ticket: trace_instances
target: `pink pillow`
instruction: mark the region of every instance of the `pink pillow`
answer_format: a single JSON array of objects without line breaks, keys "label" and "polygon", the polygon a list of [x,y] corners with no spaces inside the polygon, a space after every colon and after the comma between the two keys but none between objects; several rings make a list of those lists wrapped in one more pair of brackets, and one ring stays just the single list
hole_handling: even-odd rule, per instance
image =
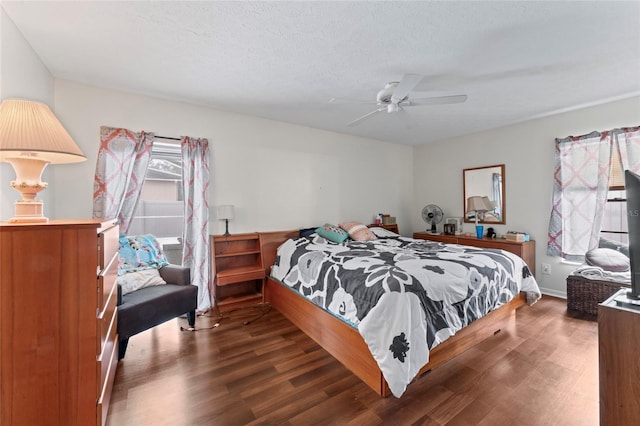
[{"label": "pink pillow", "polygon": [[346,231],[353,240],[358,241],[367,241],[376,240],[377,238],[369,229],[366,225],[358,222],[353,221],[349,222],[340,223],[339,226]]}]

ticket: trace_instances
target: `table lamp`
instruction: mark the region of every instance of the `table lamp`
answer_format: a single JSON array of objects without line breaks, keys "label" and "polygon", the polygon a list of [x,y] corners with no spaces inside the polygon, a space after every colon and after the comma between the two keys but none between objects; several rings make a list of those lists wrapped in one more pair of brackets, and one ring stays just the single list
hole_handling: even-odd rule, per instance
[{"label": "table lamp", "polygon": [[11,218],[8,222],[44,223],[49,221],[43,214],[43,202],[36,199],[36,194],[47,187],[47,183],[41,181],[42,173],[49,163],[56,164],[81,162],[87,159],[46,104],[27,100],[7,99],[0,104],[0,161],[10,163],[16,174],[16,180],[9,182],[11,186],[22,194],[22,199],[15,202],[15,217]]},{"label": "table lamp", "polygon": [[218,220],[225,220],[225,232],[224,236],[229,236],[230,234],[228,228],[228,222],[234,218],[234,205],[222,205],[217,207],[217,214]]},{"label": "table lamp", "polygon": [[484,213],[489,210],[489,206],[487,206],[482,196],[472,196],[467,199],[467,215],[473,213],[475,220],[476,235],[478,239],[482,239],[484,232],[483,226],[478,224],[478,218],[481,213]]}]

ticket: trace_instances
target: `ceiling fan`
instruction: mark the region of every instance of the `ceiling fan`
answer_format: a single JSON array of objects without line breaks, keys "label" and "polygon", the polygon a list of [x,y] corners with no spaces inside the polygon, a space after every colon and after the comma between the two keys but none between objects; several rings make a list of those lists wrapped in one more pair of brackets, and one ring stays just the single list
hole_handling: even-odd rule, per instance
[{"label": "ceiling fan", "polygon": [[[385,84],[384,88],[377,93],[376,99],[376,103],[378,107],[374,110],[348,123],[347,126],[353,126],[370,117],[380,112],[385,111],[392,113],[403,112],[405,107],[414,106],[461,103],[467,101],[467,95],[459,95],[419,98],[410,98],[410,93],[422,80],[424,76],[417,74],[405,74],[400,82],[395,81]],[[336,102],[341,100],[338,98],[332,98],[329,102]],[[355,101],[359,103],[370,103],[366,102]]]}]

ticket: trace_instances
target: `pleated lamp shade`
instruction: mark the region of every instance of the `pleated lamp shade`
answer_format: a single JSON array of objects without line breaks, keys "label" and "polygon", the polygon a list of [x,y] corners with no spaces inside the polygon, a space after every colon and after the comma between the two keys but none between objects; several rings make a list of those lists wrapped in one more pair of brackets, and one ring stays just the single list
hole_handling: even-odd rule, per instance
[{"label": "pleated lamp shade", "polygon": [[41,159],[53,164],[82,162],[87,159],[47,105],[38,102],[13,99],[6,99],[0,105],[0,161],[5,161],[9,158],[24,156]]},{"label": "pleated lamp shade", "polygon": [[473,196],[468,198],[467,203],[467,214],[479,212],[485,212],[489,210],[489,209],[482,196]]},{"label": "pleated lamp shade", "polygon": [[36,199],[36,194],[46,188],[47,184],[41,180],[43,170],[50,163],[58,164],[80,162],[87,159],[49,108],[41,103],[27,100],[7,99],[0,104],[0,161],[10,163],[16,172],[16,180],[10,183],[12,187],[21,193],[23,199],[15,203],[15,217],[11,218],[9,222],[48,222],[47,218],[42,215],[43,203]]}]

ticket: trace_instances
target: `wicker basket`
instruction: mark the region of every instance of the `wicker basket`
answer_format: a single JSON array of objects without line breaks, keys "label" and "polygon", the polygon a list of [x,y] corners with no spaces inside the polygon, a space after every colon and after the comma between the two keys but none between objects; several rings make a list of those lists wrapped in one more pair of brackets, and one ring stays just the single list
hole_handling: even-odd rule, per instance
[{"label": "wicker basket", "polygon": [[576,311],[592,315],[597,315],[598,311],[598,304],[603,302],[621,288],[629,288],[630,286],[622,283],[618,283],[607,281],[592,280],[579,276],[567,276],[567,309],[571,311]]}]

